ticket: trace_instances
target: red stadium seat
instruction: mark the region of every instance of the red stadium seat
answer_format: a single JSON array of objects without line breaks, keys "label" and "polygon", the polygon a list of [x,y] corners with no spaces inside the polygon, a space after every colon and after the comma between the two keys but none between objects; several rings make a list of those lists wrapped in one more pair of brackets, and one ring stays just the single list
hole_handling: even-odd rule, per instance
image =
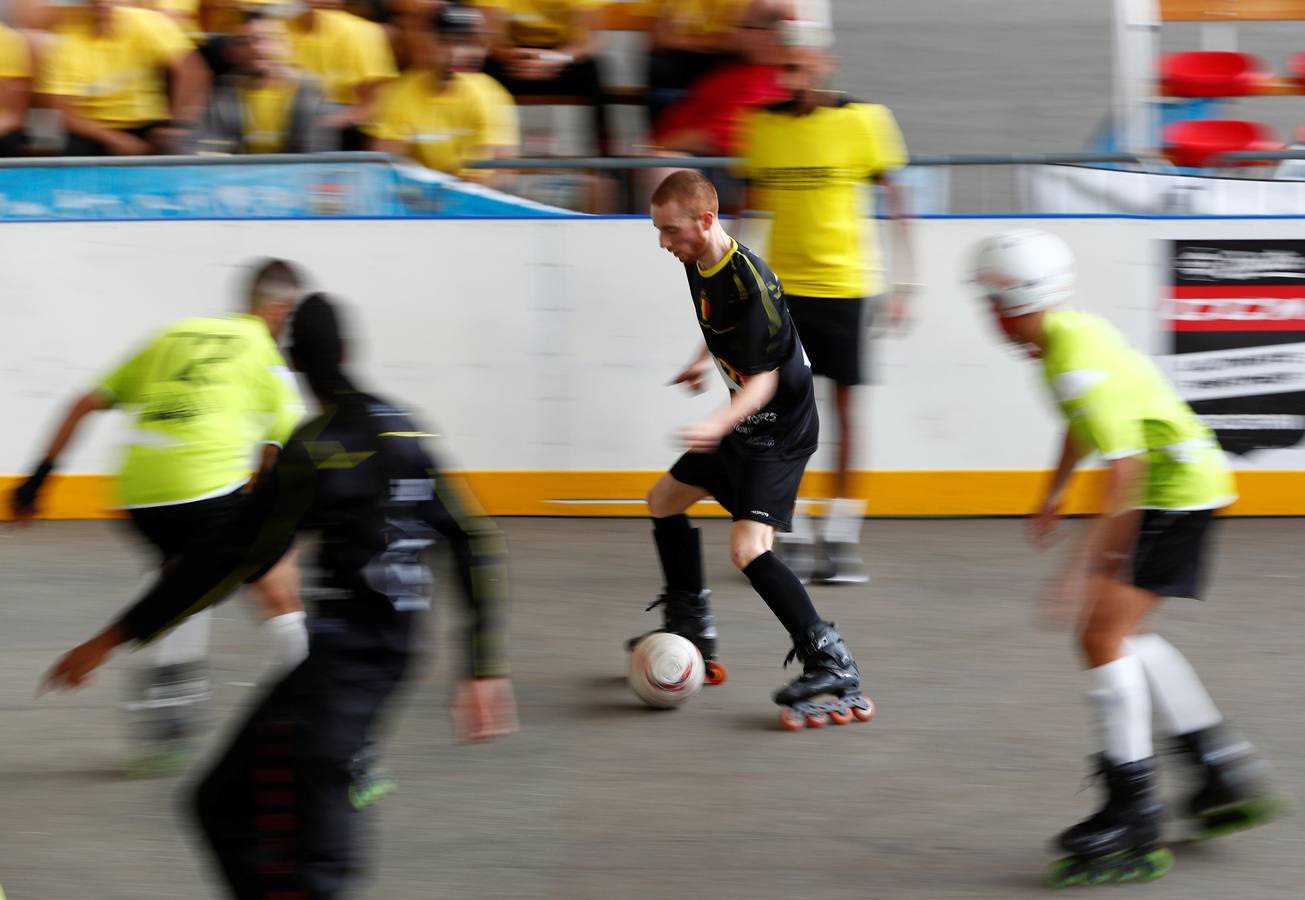
[{"label": "red stadium seat", "polygon": [[1162,93],[1167,96],[1186,97],[1213,97],[1242,96],[1256,93],[1258,88],[1272,78],[1272,74],[1263,60],[1250,54],[1224,51],[1192,51],[1167,54],[1161,61]]},{"label": "red stadium seat", "polygon": [[[1243,151],[1280,150],[1283,146],[1276,133],[1268,126],[1260,123],[1240,120],[1191,120],[1169,124],[1162,133],[1166,158],[1179,167],[1203,168],[1211,158],[1226,152]],[[1237,165],[1257,165],[1252,160]]]}]

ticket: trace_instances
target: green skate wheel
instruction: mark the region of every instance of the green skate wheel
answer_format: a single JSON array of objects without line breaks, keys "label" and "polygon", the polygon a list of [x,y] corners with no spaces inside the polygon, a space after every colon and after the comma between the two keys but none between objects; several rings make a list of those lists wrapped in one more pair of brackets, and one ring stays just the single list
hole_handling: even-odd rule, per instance
[{"label": "green skate wheel", "polygon": [[1218,838],[1267,824],[1290,813],[1292,804],[1282,796],[1273,795],[1253,799],[1237,806],[1226,808],[1205,816],[1198,821],[1196,838],[1200,840],[1208,840]]}]

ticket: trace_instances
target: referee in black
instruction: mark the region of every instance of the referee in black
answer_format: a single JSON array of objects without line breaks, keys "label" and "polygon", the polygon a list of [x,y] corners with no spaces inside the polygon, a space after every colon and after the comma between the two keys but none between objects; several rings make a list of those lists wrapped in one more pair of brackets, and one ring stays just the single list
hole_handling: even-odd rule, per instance
[{"label": "referee in black", "polygon": [[318,293],[301,303],[291,325],[291,362],[306,378],[323,411],[295,431],[269,477],[262,479],[241,509],[205,541],[187,549],[151,589],[104,631],[59,659],[45,679],[46,688],[77,688],[121,643],[145,644],[195,613],[228,597],[239,585],[269,568],[283,555],[297,532],[314,530],[321,536],[311,590],[310,647],[307,659],[270,690],[195,792],[194,810],[233,897],[242,898],[292,897],[333,898],[349,894],[362,870],[355,840],[356,812],[350,802],[351,762],[368,740],[381,709],[405,677],[414,650],[416,615],[429,606],[433,580],[424,552],[441,537],[450,545],[469,612],[468,667],[455,702],[455,715],[464,738],[485,739],[515,731],[516,721],[506,655],[505,580],[501,537],[488,518],[468,514],[422,444],[423,435],[401,409],[357,389],[342,366],[345,344],[334,303]]}]

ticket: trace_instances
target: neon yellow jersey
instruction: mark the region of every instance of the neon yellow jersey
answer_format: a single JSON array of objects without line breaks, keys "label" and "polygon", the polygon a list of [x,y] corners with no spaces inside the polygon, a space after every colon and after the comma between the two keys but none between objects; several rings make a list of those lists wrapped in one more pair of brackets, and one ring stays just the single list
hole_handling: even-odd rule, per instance
[{"label": "neon yellow jersey", "polygon": [[252,315],[190,319],[174,325],[101,381],[97,387],[134,419],[118,486],[121,505],[128,508],[169,505],[224,495],[248,481],[256,447],[261,443],[284,443],[305,411],[297,388],[264,322]]},{"label": "neon yellow jersey", "polygon": [[1114,327],[1099,317],[1079,311],[1052,310],[1045,317],[1046,350],[1043,359],[1044,376],[1080,450],[1094,452],[1107,461],[1141,455],[1147,463],[1146,486],[1141,508],[1178,510],[1218,509],[1236,500],[1235,478],[1213,433],[1197,417],[1149,358],[1130,347]]},{"label": "neon yellow jersey", "polygon": [[807,297],[850,299],[878,295],[884,290],[866,202],[867,184],[873,177],[907,163],[906,149],[894,118],[885,106],[846,102],[839,105],[819,108],[805,115],[792,114],[790,104],[780,104],[744,116],[741,145],[743,162],[738,172],[754,188],[753,206],[773,213],[769,249],[764,255],[782,281],[788,294]]}]

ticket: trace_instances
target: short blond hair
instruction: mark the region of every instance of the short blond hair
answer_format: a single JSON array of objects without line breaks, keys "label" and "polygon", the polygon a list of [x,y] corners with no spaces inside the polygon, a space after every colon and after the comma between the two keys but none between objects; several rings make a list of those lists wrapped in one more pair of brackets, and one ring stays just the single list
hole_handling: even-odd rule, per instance
[{"label": "short blond hair", "polygon": [[652,205],[662,206],[673,201],[678,203],[696,219],[708,211],[719,215],[719,202],[716,190],[710,181],[698,171],[685,169],[676,171],[667,176],[655,190],[651,198]]}]

